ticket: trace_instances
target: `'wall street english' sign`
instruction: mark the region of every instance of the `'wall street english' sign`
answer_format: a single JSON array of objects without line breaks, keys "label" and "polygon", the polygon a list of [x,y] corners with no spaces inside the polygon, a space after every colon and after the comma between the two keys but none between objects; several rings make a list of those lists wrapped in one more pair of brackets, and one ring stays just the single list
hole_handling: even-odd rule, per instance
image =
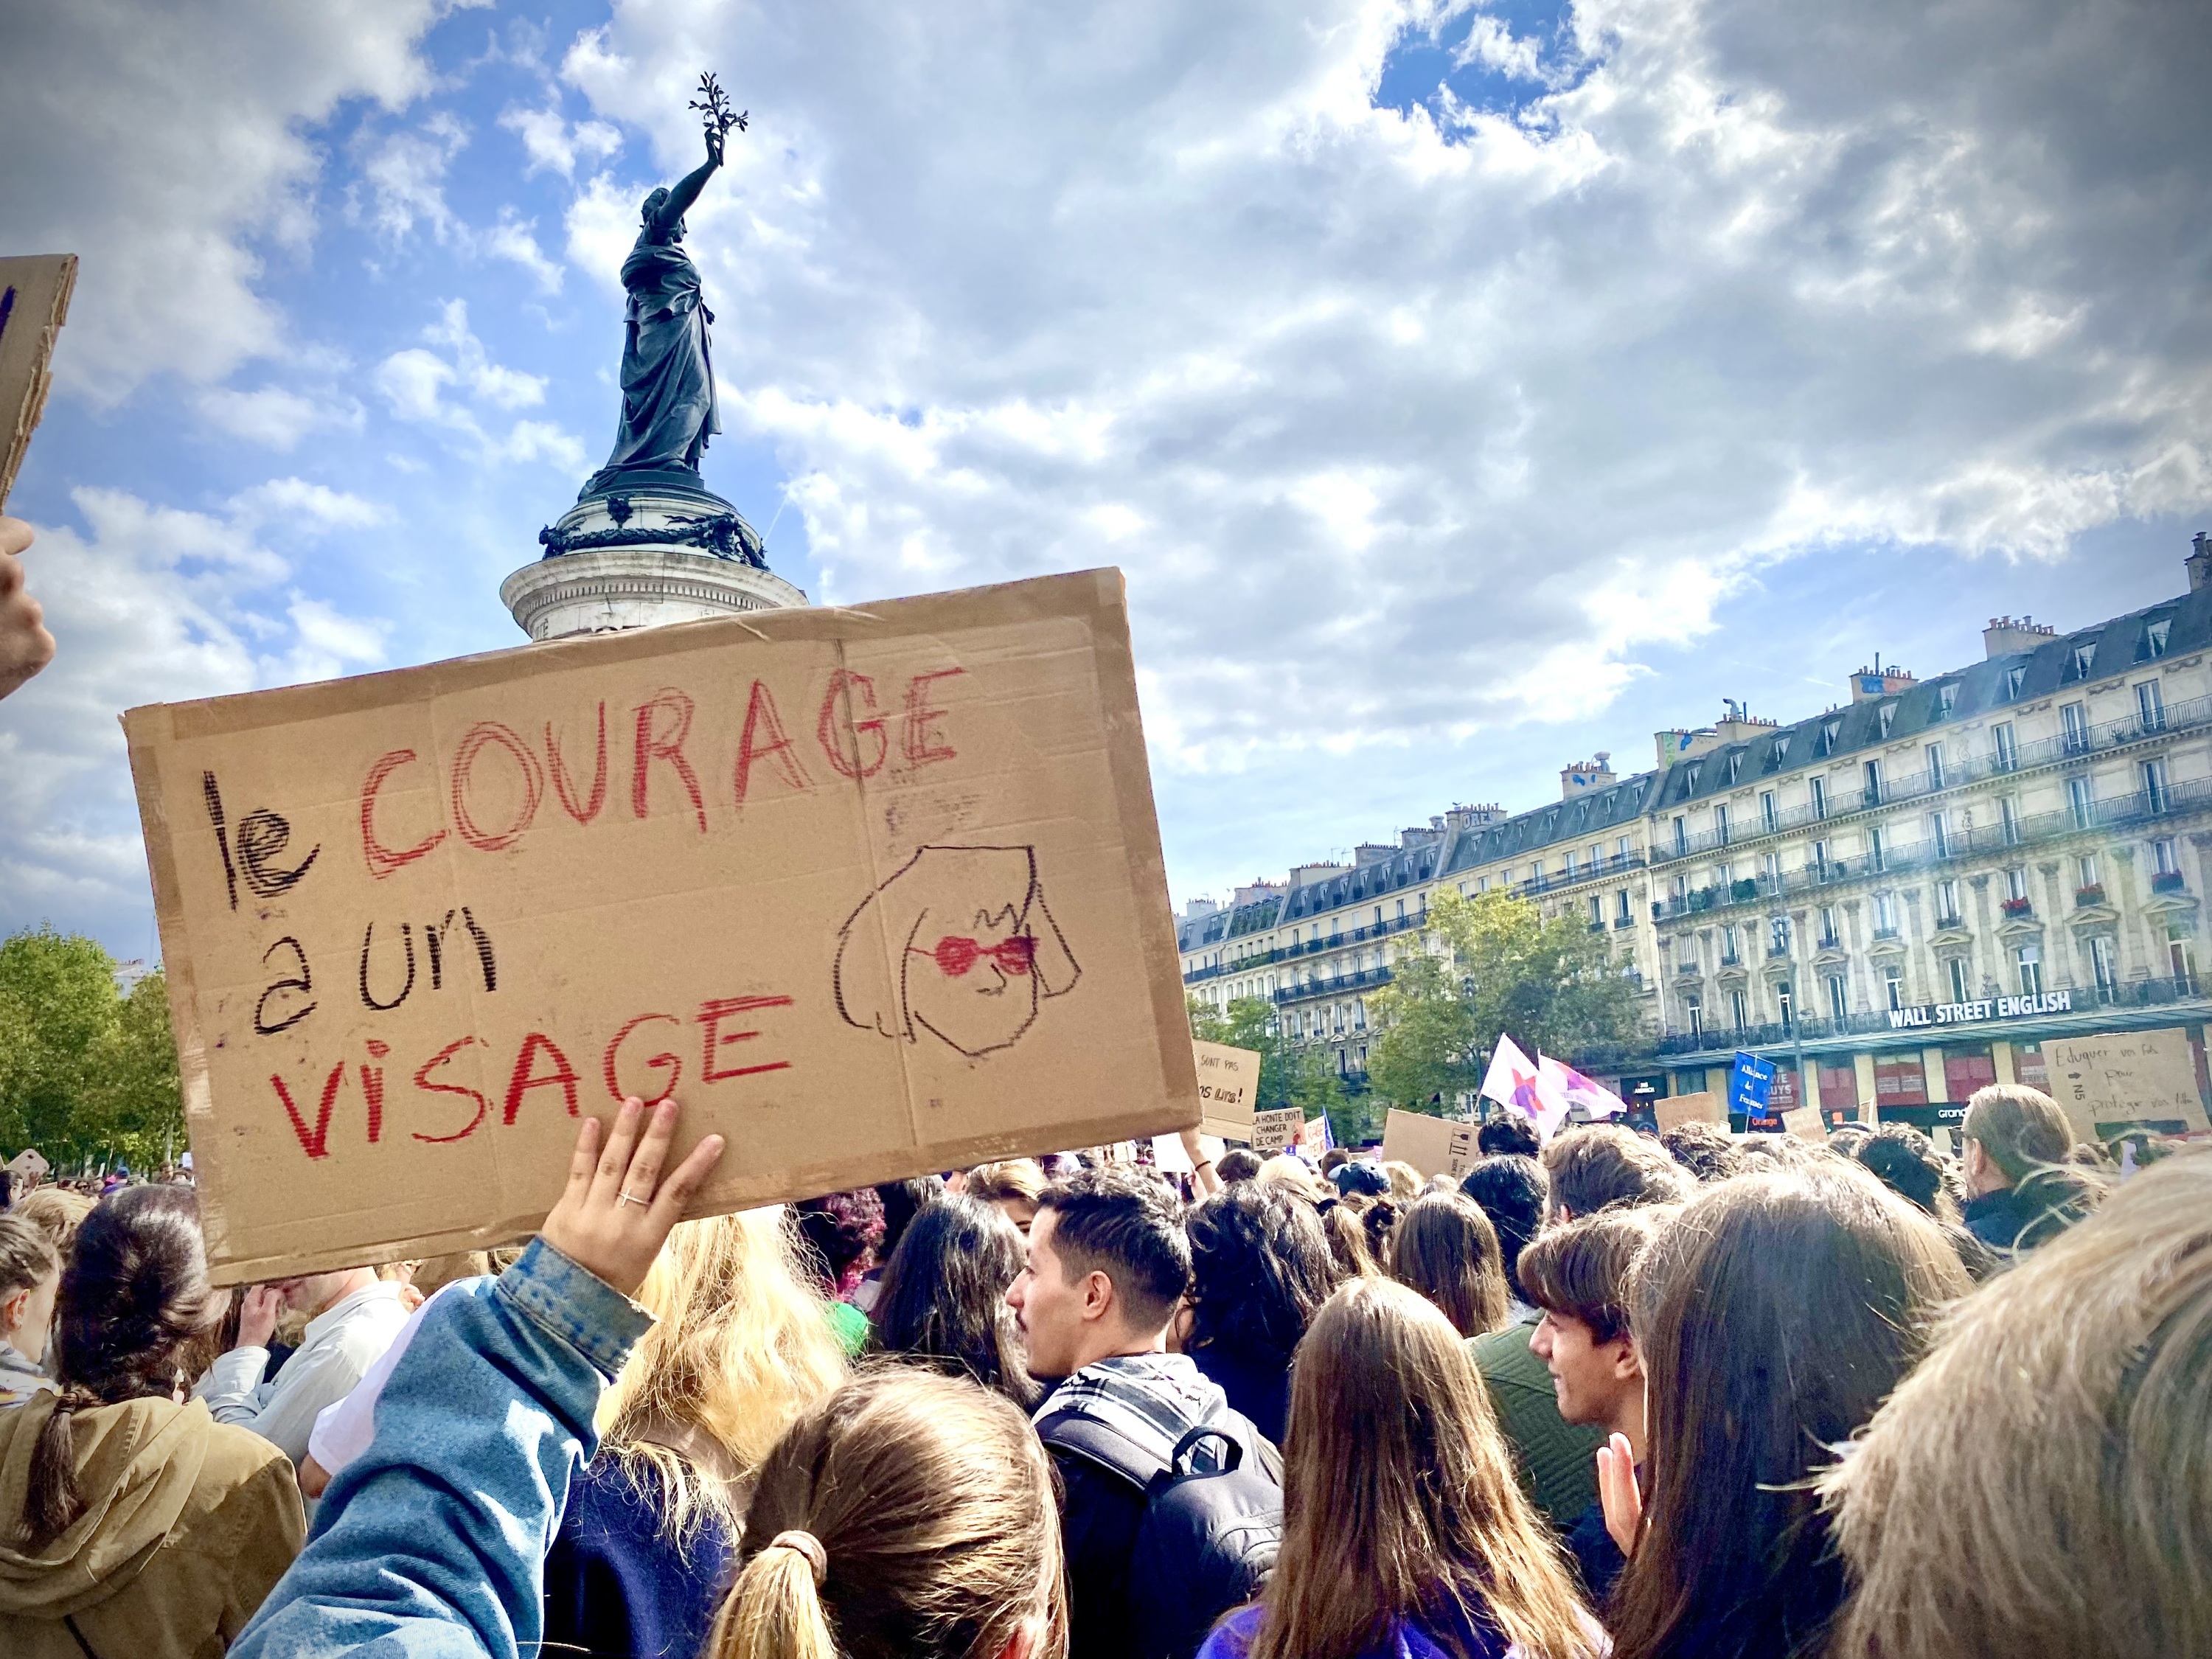
[{"label": "'wall street english' sign", "polygon": [[1891,1028],[1899,1030],[2021,1019],[2072,1012],[2070,989],[2030,995],[2012,995],[1974,1001],[1919,1006],[1888,1011]]}]

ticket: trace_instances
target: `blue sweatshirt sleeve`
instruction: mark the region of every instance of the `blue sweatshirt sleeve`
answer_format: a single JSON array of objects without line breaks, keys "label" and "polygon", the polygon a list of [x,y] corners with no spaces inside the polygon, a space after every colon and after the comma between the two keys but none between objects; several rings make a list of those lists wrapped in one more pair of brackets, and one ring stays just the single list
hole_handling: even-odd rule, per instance
[{"label": "blue sweatshirt sleeve", "polygon": [[337,1474],[323,1499],[314,1536],[229,1650],[234,1659],[301,1659],[348,1652],[364,1659],[510,1659],[537,1655],[542,1635],[543,1561],[557,1528],[573,1473],[597,1443],[592,1418],[604,1386],[653,1321],[630,1301],[539,1239],[500,1278],[463,1284],[431,1308],[377,1402],[372,1446]]}]

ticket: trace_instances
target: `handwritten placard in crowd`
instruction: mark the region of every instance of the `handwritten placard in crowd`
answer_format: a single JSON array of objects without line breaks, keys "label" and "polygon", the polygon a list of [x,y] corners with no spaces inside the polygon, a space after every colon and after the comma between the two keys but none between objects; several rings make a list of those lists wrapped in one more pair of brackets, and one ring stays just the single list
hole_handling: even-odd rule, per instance
[{"label": "handwritten placard in crowd", "polygon": [[1381,1152],[1383,1161],[1403,1161],[1425,1176],[1448,1175],[1456,1177],[1466,1174],[1481,1157],[1476,1144],[1476,1126],[1392,1108],[1388,1113]]},{"label": "handwritten placard in crowd", "polygon": [[1255,1112],[1249,1141],[1252,1151],[1264,1158],[1285,1152],[1295,1143],[1304,1125],[1304,1115],[1300,1109],[1293,1107]]},{"label": "handwritten placard in crowd", "polygon": [[224,1282],[489,1244],[532,1229],[558,1190],[580,1114],[608,1114],[623,1094],[684,1103],[684,1141],[718,1129],[731,1145],[696,1212],[713,1212],[994,1158],[1193,1127],[1200,1114],[1117,573],[1106,570],[848,610],[800,609],[558,642],[335,683],[132,710],[125,721],[152,872],[212,1264]]},{"label": "handwritten placard in crowd", "polygon": [[1709,1091],[1668,1097],[1654,1101],[1653,1110],[1657,1128],[1662,1133],[1686,1122],[1698,1121],[1712,1122],[1725,1129],[1729,1121],[1727,1107],[1721,1097]]},{"label": "handwritten placard in crowd", "polygon": [[1262,1056],[1256,1052],[1212,1042],[1194,1042],[1193,1047],[1205,1133],[1224,1139],[1249,1141]]},{"label": "handwritten placard in crowd", "polygon": [[2166,1029],[2045,1041],[2044,1051],[2053,1096],[2066,1112],[2078,1139],[2102,1140],[2106,1129],[2131,1123],[2179,1122],[2186,1130],[2203,1131],[2209,1127],[2191,1043],[2184,1028]]}]

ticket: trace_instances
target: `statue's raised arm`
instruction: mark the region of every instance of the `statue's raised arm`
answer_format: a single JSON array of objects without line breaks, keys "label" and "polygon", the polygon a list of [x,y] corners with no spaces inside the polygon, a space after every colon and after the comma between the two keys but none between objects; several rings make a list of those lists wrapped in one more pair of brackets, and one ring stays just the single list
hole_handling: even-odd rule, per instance
[{"label": "statue's raised arm", "polygon": [[607,463],[585,487],[587,496],[652,480],[698,484],[697,468],[710,436],[721,432],[712,367],[709,329],[714,315],[704,303],[699,272],[682,246],[687,213],[722,161],[726,133],[732,125],[744,131],[747,117],[731,110],[712,76],[702,76],[707,102],[693,105],[706,112],[705,161],[673,186],[653,190],[642,204],[640,236],[623,266],[622,277],[628,296],[621,377],[623,405],[617,440]]}]

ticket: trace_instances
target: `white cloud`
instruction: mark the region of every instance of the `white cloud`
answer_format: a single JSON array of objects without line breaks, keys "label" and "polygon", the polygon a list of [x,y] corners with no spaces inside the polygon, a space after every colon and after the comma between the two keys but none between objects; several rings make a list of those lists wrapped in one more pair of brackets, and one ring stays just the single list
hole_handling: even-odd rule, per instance
[{"label": "white cloud", "polygon": [[563,283],[563,270],[544,255],[535,237],[535,221],[523,221],[511,206],[503,210],[498,220],[482,235],[482,246],[487,254],[517,264],[532,275],[542,292],[558,293]]},{"label": "white cloud", "polygon": [[499,125],[517,134],[529,158],[526,177],[544,171],[557,172],[564,178],[573,178],[580,159],[587,164],[608,161],[621,150],[621,137],[614,127],[604,122],[589,120],[570,124],[556,106],[538,108],[511,105],[499,117]]},{"label": "white cloud", "polygon": [[282,452],[289,452],[304,438],[321,430],[361,431],[364,412],[359,400],[349,396],[326,392],[311,395],[272,384],[247,391],[222,386],[204,387],[193,398],[194,407],[205,420],[222,432]]},{"label": "white cloud", "polygon": [[395,244],[411,236],[419,222],[441,244],[465,237],[466,230],[447,205],[443,190],[447,168],[469,140],[467,128],[449,110],[434,112],[416,130],[386,133],[374,142],[360,167],[361,179],[368,189],[366,204],[355,191],[349,205],[353,216],[370,225],[383,237]]},{"label": "white cloud", "polygon": [[[373,372],[372,381],[396,417],[404,421],[446,427],[471,437],[479,459],[488,463],[545,463],[572,471],[582,465],[586,453],[580,441],[552,422],[526,419],[513,422],[503,437],[489,433],[480,412],[485,408],[505,410],[536,406],[544,401],[545,379],[494,363],[470,327],[465,301],[451,299],[441,307],[439,320],[423,330],[424,340],[446,349],[447,356],[421,347],[406,348],[387,356]],[[475,408],[447,398],[449,390],[467,399]]]},{"label": "white cloud", "polygon": [[11,919],[51,916],[107,926],[112,936],[131,936],[118,918],[143,913],[146,872],[117,715],[125,708],[153,702],[216,696],[373,666],[384,659],[381,625],[296,595],[277,608],[294,568],[265,534],[314,533],[376,523],[376,509],[349,495],[291,477],[247,490],[220,514],[167,508],[120,490],[81,488],[72,497],[89,531],[42,525],[26,563],[59,647],[55,662],[0,707],[0,888]]},{"label": "white cloud", "polygon": [[70,249],[82,255],[79,283],[56,371],[63,388],[112,404],[148,376],[173,372],[198,382],[217,381],[248,359],[280,351],[288,329],[283,313],[258,291],[260,240],[303,249],[313,231],[309,198],[322,159],[306,132],[349,99],[364,98],[396,110],[426,88],[429,76],[415,47],[441,8],[438,0],[336,0],[304,10],[283,0],[71,0],[69,4],[10,7],[0,74],[0,219],[15,249]]},{"label": "white cloud", "polygon": [[[699,61],[734,63],[775,96],[690,216],[729,423],[775,445],[834,599],[1118,562],[1128,570],[1156,751],[1173,768],[1276,767],[1282,787],[1322,746],[1407,744],[1587,714],[1636,676],[1639,654],[1698,637],[1723,601],[1778,561],[1867,539],[2045,560],[2100,525],[2212,503],[2212,341],[2197,325],[2202,274],[2185,228],[2206,219],[2208,161],[2186,9],[1973,0],[1923,13],[1847,3],[1810,15],[1780,0],[1579,0],[1561,37],[1519,35],[1479,8],[1370,0],[1127,4],[1088,16],[1073,50],[1066,13],[1042,6],[933,21],[927,55],[850,0],[787,18],[708,0],[618,0],[611,23],[575,40],[562,71],[600,115],[651,132],[659,182],[694,164],[696,126],[682,104]],[[1523,96],[1516,108],[1377,109],[1371,100],[1391,51],[1410,27]],[[568,261],[607,279],[634,234],[643,170],[587,179],[568,213]]]}]

